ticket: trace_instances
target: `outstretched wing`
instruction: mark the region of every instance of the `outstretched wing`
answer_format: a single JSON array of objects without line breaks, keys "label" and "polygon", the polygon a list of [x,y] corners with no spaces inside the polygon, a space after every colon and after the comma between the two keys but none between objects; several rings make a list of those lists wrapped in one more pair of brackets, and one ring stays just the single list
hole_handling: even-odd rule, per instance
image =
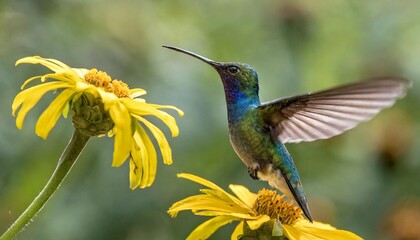
[{"label": "outstretched wing", "polygon": [[354,127],[359,123],[370,119],[382,109],[393,105],[396,100],[404,96],[407,88],[411,85],[410,81],[404,79],[394,78],[386,78],[382,79],[374,79],[341,86],[327,90],[293,97],[285,98],[262,104],[258,109],[264,120],[268,124],[272,127],[273,137],[277,137],[282,143],[295,143],[303,141],[313,141],[319,139],[325,139],[339,134]]}]

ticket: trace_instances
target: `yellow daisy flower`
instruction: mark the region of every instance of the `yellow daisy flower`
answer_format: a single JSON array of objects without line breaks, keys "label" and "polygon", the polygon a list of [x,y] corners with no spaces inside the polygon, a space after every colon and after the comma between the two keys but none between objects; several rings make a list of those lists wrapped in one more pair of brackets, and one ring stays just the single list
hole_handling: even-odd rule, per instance
[{"label": "yellow daisy flower", "polygon": [[[164,122],[169,128],[174,138],[180,133],[175,120],[171,115],[159,109],[175,109],[181,117],[184,113],[174,106],[150,104],[138,97],[147,93],[141,88],[129,89],[128,85],[121,81],[112,79],[104,72],[94,69],[72,68],[57,60],[36,56],[23,58],[17,61],[16,65],[24,63],[43,65],[54,72],[43,75],[31,77],[21,87],[22,91],[15,97],[12,106],[12,113],[16,118],[16,126],[21,129],[26,115],[38,102],[45,93],[52,91],[61,90],[57,96],[39,117],[35,127],[36,134],[46,140],[49,133],[55,125],[61,114],[66,117],[69,111],[72,115],[73,125],[88,136],[100,136],[106,134],[115,137],[112,166],[118,167],[124,163],[126,159],[130,158],[130,188],[144,188],[150,186],[155,179],[157,162],[157,155],[153,144],[144,127],[148,129],[156,140],[161,151],[164,163],[172,164],[171,148],[161,130],[147,120],[143,116],[155,116]],[[40,78],[40,83],[27,89],[23,90],[27,84]]]},{"label": "yellow daisy flower", "polygon": [[[312,239],[357,240],[362,239],[353,233],[343,230],[339,230],[328,224],[317,222],[311,223],[303,217],[300,208],[293,205],[291,201],[285,199],[284,195],[280,196],[274,191],[265,189],[261,190],[256,194],[249,191],[246,187],[239,185],[228,185],[234,195],[228,193],[218,186],[211,182],[197,176],[183,173],[177,176],[203,185],[209,189],[201,189],[202,194],[191,196],[175,203],[169,208],[168,212],[173,218],[181,211],[190,210],[196,215],[213,217],[200,225],[188,236],[187,240],[205,239],[209,238],[217,229],[233,221],[240,221],[231,236],[232,240],[240,239],[245,234],[249,237],[252,231],[256,234],[260,230],[267,231],[262,227],[270,226],[269,230],[270,239],[277,239],[276,237],[284,236],[291,240],[304,239]],[[252,235],[259,239],[261,235]]]}]

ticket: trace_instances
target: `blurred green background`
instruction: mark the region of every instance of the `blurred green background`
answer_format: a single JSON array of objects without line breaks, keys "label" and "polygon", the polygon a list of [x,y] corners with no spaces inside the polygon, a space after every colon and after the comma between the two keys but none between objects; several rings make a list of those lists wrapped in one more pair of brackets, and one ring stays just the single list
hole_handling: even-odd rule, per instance
[{"label": "blurred green background", "polygon": [[[73,67],[98,68],[134,87],[147,88],[147,102],[176,105],[186,112],[183,118],[177,117],[181,132],[180,137],[169,140],[173,148],[174,163],[170,166],[163,165],[160,158],[156,182],[149,189],[129,190],[128,163],[119,168],[111,168],[113,139],[93,138],[62,186],[35,220],[17,239],[125,239],[183,239],[198,225],[206,219],[186,212],[172,220],[165,212],[173,202],[198,192],[200,186],[175,177],[177,173],[184,172],[196,174],[212,181],[225,188],[231,183],[244,185],[256,192],[268,184],[250,179],[246,168],[234,153],[228,141],[226,111],[221,83],[215,71],[200,61],[163,48],[163,44],[178,46],[219,61],[237,61],[252,64],[259,72],[261,101],[267,101],[283,96],[318,90],[366,78],[385,76],[400,76],[413,80],[413,85],[406,97],[371,121],[333,139],[314,142],[287,145],[300,172],[314,218],[354,232],[367,239],[420,239],[420,124],[420,81],[420,18],[418,1],[343,1],[339,0],[303,1],[253,0],[211,1],[116,1],[106,0],[24,1],[2,0],[0,4],[0,130],[0,232],[4,231],[27,206],[47,181],[72,132],[71,120],[61,118],[45,142],[34,134],[35,121],[52,98],[51,93],[29,114],[21,131],[17,130],[11,112],[11,104],[23,81],[33,75],[48,72],[43,67],[26,65],[14,67],[15,60],[25,56],[36,55],[58,59]],[[228,239],[235,223],[219,230],[211,239]]]}]

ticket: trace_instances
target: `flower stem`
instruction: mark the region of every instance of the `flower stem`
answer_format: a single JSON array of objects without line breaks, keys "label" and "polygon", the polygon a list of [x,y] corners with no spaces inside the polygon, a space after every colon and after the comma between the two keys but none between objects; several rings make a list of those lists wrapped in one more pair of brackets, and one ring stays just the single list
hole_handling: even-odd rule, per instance
[{"label": "flower stem", "polygon": [[56,168],[53,173],[51,177],[47,183],[38,195],[29,206],[19,217],[6,231],[0,238],[0,240],[6,240],[13,239],[34,217],[43,207],[57,189],[72,167],[76,161],[78,157],[89,140],[89,136],[82,133],[78,130],[76,128],[71,139],[61,156],[58,163]]}]

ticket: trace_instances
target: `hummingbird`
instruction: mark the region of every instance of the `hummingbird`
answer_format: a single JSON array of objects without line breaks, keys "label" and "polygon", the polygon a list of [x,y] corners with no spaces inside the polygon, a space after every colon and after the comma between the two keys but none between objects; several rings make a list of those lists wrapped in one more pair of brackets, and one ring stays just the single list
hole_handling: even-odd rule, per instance
[{"label": "hummingbird", "polygon": [[199,59],[213,67],[218,72],[223,85],[226,100],[229,136],[232,147],[243,163],[247,166],[249,175],[254,179],[258,179],[266,181],[298,204],[306,218],[311,222],[313,221],[299,175],[293,160],[284,144],[325,139],[338,135],[354,127],[361,122],[369,120],[382,109],[392,106],[396,100],[404,96],[407,88],[411,87],[411,82],[405,79],[392,77],[388,78],[379,78],[361,81],[321,91],[277,99],[266,103],[261,103],[259,97],[259,85],[257,71],[248,64],[236,62],[217,62],[187,50],[171,46],[163,46],[163,47],[183,53]]}]

